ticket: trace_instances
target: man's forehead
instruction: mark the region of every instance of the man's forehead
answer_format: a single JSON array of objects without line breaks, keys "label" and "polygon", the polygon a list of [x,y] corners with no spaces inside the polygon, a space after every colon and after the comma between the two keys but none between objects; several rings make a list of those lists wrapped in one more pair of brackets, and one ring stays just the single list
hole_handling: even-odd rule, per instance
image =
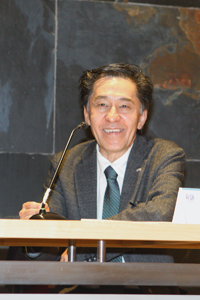
[{"label": "man's forehead", "polygon": [[132,100],[137,94],[137,89],[136,84],[129,79],[130,78],[116,77],[110,76],[108,77],[104,77],[96,81],[93,87],[93,90],[89,99],[96,99],[94,100],[101,98],[101,99],[105,99],[110,97],[113,96],[117,97],[121,99],[128,99],[128,101],[132,101]]},{"label": "man's forehead", "polygon": [[113,86],[117,84],[119,80],[120,81],[123,81],[124,83],[128,82],[134,84],[132,85],[136,85],[131,79],[122,77],[120,76],[107,76],[103,77],[99,79],[94,83],[93,90],[106,84],[107,85]]}]

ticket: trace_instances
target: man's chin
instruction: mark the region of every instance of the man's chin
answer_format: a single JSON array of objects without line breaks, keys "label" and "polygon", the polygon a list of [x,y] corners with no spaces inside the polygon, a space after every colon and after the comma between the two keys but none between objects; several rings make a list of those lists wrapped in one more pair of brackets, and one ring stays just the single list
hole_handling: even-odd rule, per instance
[{"label": "man's chin", "polygon": [[99,147],[100,151],[101,154],[105,157],[112,155],[122,156],[128,149],[121,147],[118,145],[116,144],[112,145],[114,144],[108,145],[108,144],[104,147],[99,146],[101,147]]}]

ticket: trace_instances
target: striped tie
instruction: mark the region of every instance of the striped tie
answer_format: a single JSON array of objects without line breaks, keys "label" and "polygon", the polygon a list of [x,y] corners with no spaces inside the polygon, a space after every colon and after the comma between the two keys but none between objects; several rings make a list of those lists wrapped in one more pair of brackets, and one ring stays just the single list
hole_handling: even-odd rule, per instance
[{"label": "striped tie", "polygon": [[[117,177],[118,175],[115,171],[111,166],[108,166],[105,170],[104,172],[107,179],[107,186],[104,198],[103,210],[102,219],[106,219],[110,217],[119,213],[120,195],[119,184],[118,186]],[[112,260],[112,262],[120,262],[122,261],[122,257],[121,256]]]},{"label": "striped tie", "polygon": [[118,184],[117,179],[118,174],[115,171],[111,166],[108,166],[105,170],[104,172],[107,179],[107,186],[104,198],[103,212],[102,219],[105,219],[110,217],[119,213],[120,193]]}]

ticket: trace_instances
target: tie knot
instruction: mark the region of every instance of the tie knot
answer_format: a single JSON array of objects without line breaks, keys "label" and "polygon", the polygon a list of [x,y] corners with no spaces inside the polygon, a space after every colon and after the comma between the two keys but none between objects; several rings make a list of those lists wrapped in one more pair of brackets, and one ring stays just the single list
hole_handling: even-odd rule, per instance
[{"label": "tie knot", "polygon": [[111,166],[108,166],[104,171],[105,175],[107,179],[116,180],[116,179],[118,175],[115,171]]}]

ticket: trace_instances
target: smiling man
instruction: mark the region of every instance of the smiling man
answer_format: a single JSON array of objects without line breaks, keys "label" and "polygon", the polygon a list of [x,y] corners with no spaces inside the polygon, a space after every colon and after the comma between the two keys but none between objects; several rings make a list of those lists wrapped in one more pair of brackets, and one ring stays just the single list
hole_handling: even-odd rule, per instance
[{"label": "smiling man", "polygon": [[93,92],[89,99],[88,108],[84,107],[84,114],[86,122],[90,125],[94,136],[99,146],[99,150],[102,155],[111,162],[113,162],[119,158],[131,147],[136,136],[137,129],[142,129],[147,117],[147,110],[142,110],[142,106],[138,97],[136,84],[128,78],[116,77],[112,77],[108,76],[96,81],[93,88]]},{"label": "smiling man", "polygon": [[[71,220],[78,220],[83,218],[98,219],[107,218],[114,220],[145,221],[171,221],[173,214],[178,190],[182,183],[185,161],[185,152],[173,142],[142,136],[140,132],[146,122],[148,110],[152,99],[153,86],[149,77],[144,75],[138,66],[120,63],[101,67],[97,69],[85,71],[81,77],[79,85],[80,91],[80,98],[83,106],[85,120],[91,127],[95,140],[80,144],[68,151],[57,181],[49,201],[49,209]],[[167,255],[155,255],[156,251],[150,256],[152,249],[146,249],[141,255],[140,250],[133,249],[128,253],[124,254],[123,258],[126,262],[153,261],[172,261]],[[19,214],[21,219],[25,219],[38,212],[41,204],[33,202],[29,202],[24,204]],[[46,187],[48,185],[58,163],[60,155],[55,155],[52,159],[52,165],[49,172]],[[96,260],[96,254],[88,254],[84,252],[77,255],[77,260]],[[107,261],[121,255],[107,253]],[[67,260],[67,256],[63,255],[61,260]]]}]

